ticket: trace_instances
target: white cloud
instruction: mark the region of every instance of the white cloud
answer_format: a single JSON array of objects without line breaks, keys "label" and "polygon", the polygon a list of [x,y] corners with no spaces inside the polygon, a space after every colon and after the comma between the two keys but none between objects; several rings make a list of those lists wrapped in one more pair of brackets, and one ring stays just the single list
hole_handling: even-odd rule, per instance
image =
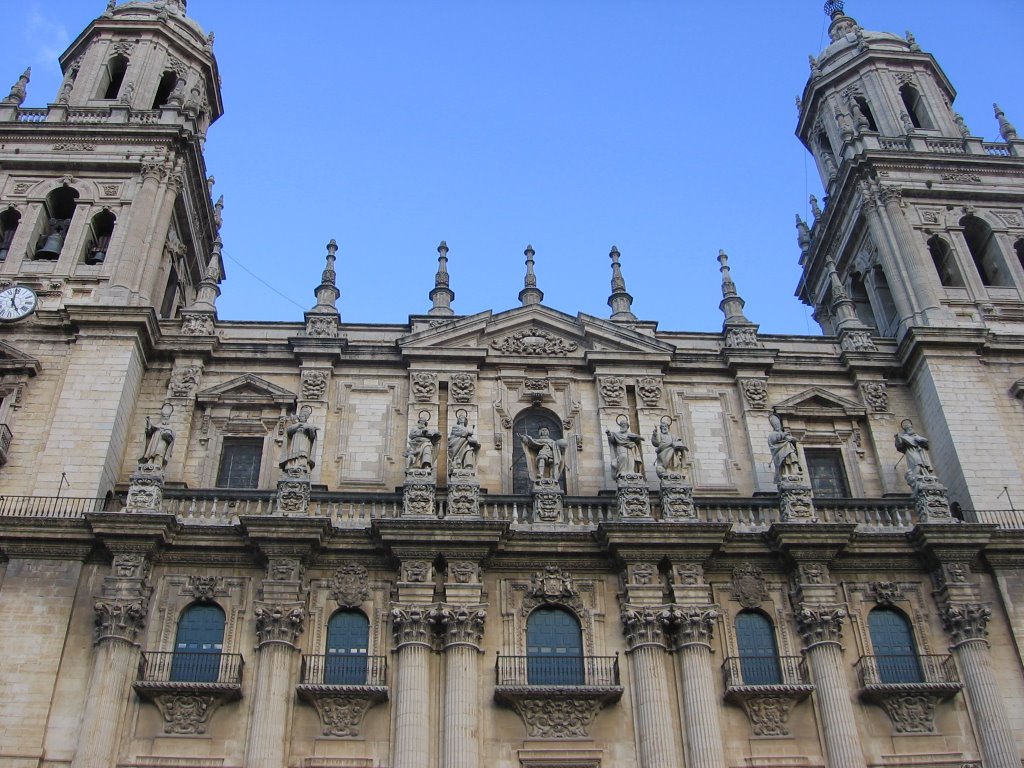
[{"label": "white cloud", "polygon": [[58,21],[51,20],[33,3],[29,13],[26,31],[26,37],[28,48],[32,52],[33,64],[41,64],[50,65],[65,49],[70,42],[70,36],[66,27]]}]

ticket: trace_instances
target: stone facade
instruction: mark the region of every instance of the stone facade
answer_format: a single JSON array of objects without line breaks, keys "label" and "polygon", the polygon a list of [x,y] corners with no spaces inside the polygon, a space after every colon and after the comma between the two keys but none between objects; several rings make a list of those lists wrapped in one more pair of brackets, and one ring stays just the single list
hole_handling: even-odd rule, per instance
[{"label": "stone facade", "polygon": [[[802,101],[798,134],[816,157],[830,200],[811,226],[798,222],[804,272],[799,289],[828,336],[770,336],[749,319],[722,253],[722,333],[667,332],[633,315],[618,250],[612,249],[611,318],[566,314],[543,304],[529,247],[521,307],[467,316],[454,314],[444,242],[429,310],[400,327],[341,322],[332,240],[313,306],[301,323],[236,324],[218,319],[221,202],[210,199],[201,139],[222,108],[211,42],[176,1],[112,5],[61,58],[68,79],[49,108],[25,110],[22,81],[0,107],[0,219],[10,247],[0,265],[0,287],[27,286],[38,296],[35,309],[0,326],[0,395],[5,423],[0,481],[0,648],[1,768],[376,767],[718,768],[1021,765],[1024,687],[1021,558],[1024,516],[994,509],[1000,491],[1021,489],[1024,374],[1024,144],[1002,116],[1004,143],[983,143],[960,130],[946,77],[912,40],[867,31],[833,7],[830,45],[815,61]],[[890,642],[892,622],[911,633],[902,653]],[[769,629],[755,647],[750,622]],[[142,110],[165,90],[165,105]]]}]

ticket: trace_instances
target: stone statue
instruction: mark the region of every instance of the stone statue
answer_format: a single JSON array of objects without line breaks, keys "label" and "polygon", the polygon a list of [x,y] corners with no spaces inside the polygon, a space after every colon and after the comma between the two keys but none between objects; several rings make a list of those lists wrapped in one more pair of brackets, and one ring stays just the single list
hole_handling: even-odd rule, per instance
[{"label": "stone statue", "polygon": [[476,467],[477,457],[481,444],[474,434],[474,429],[468,426],[468,415],[466,410],[460,409],[456,414],[457,420],[451,429],[448,439],[448,471],[449,475],[459,470],[474,472]]},{"label": "stone statue", "polygon": [[686,455],[688,449],[684,442],[670,432],[671,418],[665,415],[661,420],[659,427],[653,431],[651,440],[656,452],[655,469],[659,479],[672,475],[682,475],[685,467]]},{"label": "stone statue", "polygon": [[929,445],[928,439],[916,433],[913,428],[913,422],[909,419],[904,419],[901,423],[901,432],[894,435],[896,450],[904,455],[907,461],[907,469],[906,474],[909,483],[911,478],[934,477],[934,471],[928,451]]},{"label": "stone statue", "polygon": [[557,482],[564,472],[565,464],[563,452],[567,444],[564,439],[558,440],[551,438],[549,430],[542,426],[536,439],[526,434],[519,435],[524,450],[529,458],[528,467],[530,478],[535,482],[546,480]]},{"label": "stone statue", "polygon": [[773,429],[769,434],[768,441],[775,469],[774,481],[778,483],[788,478],[799,478],[803,476],[803,471],[797,450],[797,442],[790,432],[783,428],[781,420],[777,414],[771,413],[768,418]]},{"label": "stone statue", "polygon": [[145,433],[146,443],[143,455],[138,458],[141,465],[155,465],[162,470],[166,465],[171,455],[172,448],[175,438],[174,430],[169,426],[170,417],[174,409],[170,403],[165,403],[161,409],[161,415],[160,424],[154,425],[148,415],[146,419]]},{"label": "stone statue", "polygon": [[616,421],[619,427],[617,433],[606,429],[606,436],[613,454],[612,463],[613,475],[617,478],[625,474],[643,474],[643,462],[642,443],[644,438],[638,434],[631,432],[628,418],[624,415],[620,415]]},{"label": "stone statue", "polygon": [[280,468],[288,475],[299,473],[304,474],[309,472],[315,465],[312,457],[318,429],[307,423],[308,419],[312,412],[312,408],[307,405],[302,407],[286,430],[286,447],[282,459],[279,464]]},{"label": "stone statue", "polygon": [[406,458],[406,469],[429,469],[433,468],[434,453],[441,436],[439,432],[428,427],[430,415],[428,411],[421,411],[416,425],[409,433],[407,448],[403,454]]}]

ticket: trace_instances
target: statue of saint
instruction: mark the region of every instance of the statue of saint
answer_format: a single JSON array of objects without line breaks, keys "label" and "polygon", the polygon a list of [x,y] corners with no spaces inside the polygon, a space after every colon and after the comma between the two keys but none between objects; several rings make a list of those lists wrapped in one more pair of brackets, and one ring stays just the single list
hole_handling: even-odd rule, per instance
[{"label": "statue of saint", "polygon": [[456,412],[457,421],[450,430],[447,447],[448,453],[448,474],[456,470],[465,470],[474,471],[476,467],[477,454],[481,446],[480,441],[475,437],[474,429],[468,426],[468,414],[463,408]]},{"label": "statue of saint", "polygon": [[606,429],[606,435],[613,454],[611,465],[612,465],[613,475],[617,478],[625,474],[632,473],[643,474],[643,462],[642,443],[645,439],[638,434],[631,432],[628,418],[624,415],[620,415],[616,421],[620,429],[616,432]]},{"label": "statue of saint", "polygon": [[768,443],[771,450],[775,471],[774,481],[777,483],[787,478],[800,478],[804,474],[800,463],[796,440],[789,431],[783,428],[781,420],[777,414],[771,413],[768,417],[773,430],[768,437]]},{"label": "statue of saint", "polygon": [[525,434],[519,435],[524,450],[529,458],[528,467],[530,478],[535,483],[542,480],[559,481],[565,469],[564,456],[563,452],[567,444],[564,439],[558,440],[551,438],[549,430],[545,427],[541,427],[537,439]]},{"label": "statue of saint", "polygon": [[406,458],[406,469],[432,469],[435,449],[441,437],[441,433],[428,427],[430,415],[428,411],[421,411],[416,425],[409,433],[407,448],[403,454]]},{"label": "statue of saint", "polygon": [[173,412],[173,405],[165,403],[161,409],[160,424],[154,425],[149,417],[146,418],[145,434],[146,444],[143,454],[139,459],[140,464],[157,465],[161,470],[165,467],[171,455],[172,448],[175,438],[174,430],[169,426],[170,417]]},{"label": "statue of saint", "polygon": [[934,471],[928,451],[929,443],[927,438],[916,433],[913,428],[913,422],[909,419],[904,419],[901,423],[901,432],[894,435],[896,450],[904,455],[907,461],[907,477],[934,477]]},{"label": "statue of saint", "polygon": [[307,423],[308,419],[312,412],[312,408],[307,405],[302,407],[297,415],[286,430],[286,448],[279,466],[287,474],[292,474],[296,472],[307,473],[314,467],[313,450],[317,435],[317,428]]},{"label": "statue of saint", "polygon": [[665,415],[661,421],[659,426],[652,434],[652,444],[656,450],[655,468],[659,479],[674,474],[682,475],[685,468],[686,455],[688,448],[682,440],[670,432],[671,418]]}]

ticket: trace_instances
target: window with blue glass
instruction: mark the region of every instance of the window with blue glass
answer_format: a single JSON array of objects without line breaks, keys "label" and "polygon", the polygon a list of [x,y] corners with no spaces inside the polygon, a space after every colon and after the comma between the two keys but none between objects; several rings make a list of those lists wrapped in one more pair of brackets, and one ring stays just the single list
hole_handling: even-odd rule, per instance
[{"label": "window with blue glass", "polygon": [[877,667],[879,682],[885,684],[918,683],[924,680],[910,622],[901,612],[890,608],[876,608],[870,612],[868,617],[869,631]]},{"label": "window with blue glass", "polygon": [[742,681],[743,685],[776,685],[782,683],[782,678],[774,629],[771,621],[764,615],[755,611],[744,611],[737,615],[735,625]]},{"label": "window with blue glass", "polygon": [[527,623],[527,676],[529,685],[585,685],[581,626],[575,616],[563,609],[552,607],[542,607],[532,612]]},{"label": "window with blue glass", "polygon": [[339,611],[333,615],[328,624],[327,641],[324,670],[324,684],[333,685],[365,685],[367,681],[369,633],[369,620],[363,613],[356,611]]},{"label": "window with blue glass", "polygon": [[223,642],[225,622],[225,614],[219,606],[212,604],[197,604],[189,607],[182,614],[178,623],[170,674],[170,680],[178,682],[214,682],[218,680]]}]

